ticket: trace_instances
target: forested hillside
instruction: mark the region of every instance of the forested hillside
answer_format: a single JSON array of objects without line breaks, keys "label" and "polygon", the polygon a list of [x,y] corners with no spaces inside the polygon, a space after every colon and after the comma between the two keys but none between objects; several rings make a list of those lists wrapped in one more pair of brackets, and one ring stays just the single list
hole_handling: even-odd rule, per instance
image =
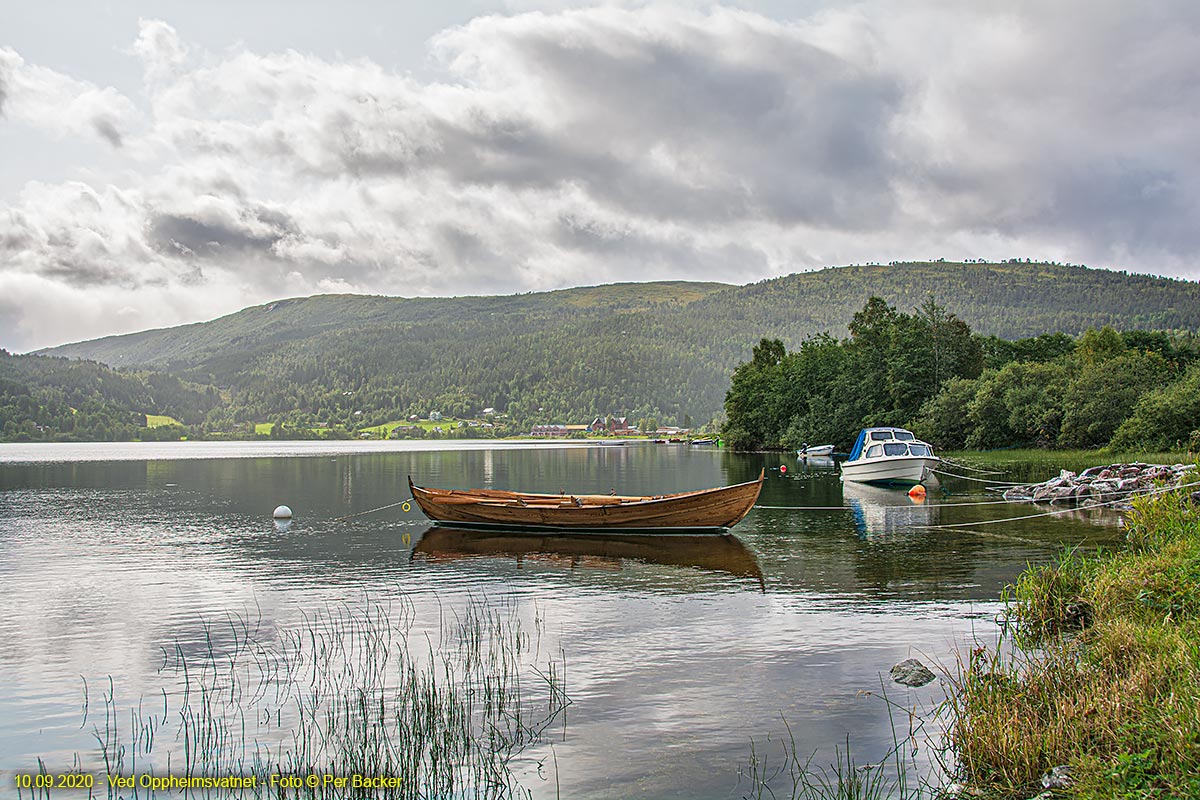
[{"label": "forested hillside", "polygon": [[214,388],[190,386],[168,373],[116,371],[101,364],[40,356],[18,356],[0,349],[0,441],[66,440],[126,440],[136,438],[179,437],[180,429],[156,431],[148,428],[146,414],[169,417],[185,424],[199,424],[222,401]]},{"label": "forested hillside", "polygon": [[1018,263],[990,264],[917,263],[828,269],[738,287],[686,282],[611,285],[514,296],[410,299],[343,295],[284,300],[251,308],[211,322],[83,342],[52,349],[49,354],[98,360],[114,366],[165,370],[195,384],[216,386],[229,398],[206,412],[205,425],[213,431],[268,420],[303,426],[361,427],[433,411],[463,417],[491,407],[519,421],[573,422],[612,412],[670,423],[707,420],[720,409],[733,369],[762,337],[778,338],[791,349],[820,331],[843,337],[853,314],[874,294],[906,313],[933,297],[978,332],[1012,339],[1060,330],[1075,335],[1092,326],[1192,331],[1200,329],[1200,287],[1196,283],[1058,265]]}]

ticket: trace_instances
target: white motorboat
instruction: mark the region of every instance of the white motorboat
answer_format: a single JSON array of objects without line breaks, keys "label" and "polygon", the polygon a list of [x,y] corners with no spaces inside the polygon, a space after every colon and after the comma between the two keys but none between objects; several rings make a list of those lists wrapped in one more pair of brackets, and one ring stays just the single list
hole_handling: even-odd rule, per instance
[{"label": "white motorboat", "polygon": [[797,452],[798,457],[826,456],[831,456],[834,451],[834,445],[830,444],[824,445],[803,445]]},{"label": "white motorboat", "polygon": [[861,431],[847,460],[841,464],[843,480],[882,485],[911,485],[920,483],[932,475],[932,471],[940,462],[929,444],[916,439],[912,432],[899,428],[879,427],[865,429]]}]

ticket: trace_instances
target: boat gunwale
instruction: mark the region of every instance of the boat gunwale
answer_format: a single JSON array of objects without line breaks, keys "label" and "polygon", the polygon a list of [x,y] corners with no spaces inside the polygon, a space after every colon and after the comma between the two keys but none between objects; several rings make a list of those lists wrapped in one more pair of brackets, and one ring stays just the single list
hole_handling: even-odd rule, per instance
[{"label": "boat gunwale", "polygon": [[[745,488],[755,484],[761,485],[765,478],[765,468],[757,479],[733,485],[663,495],[643,496],[551,494],[529,493],[503,490],[441,489],[416,485],[409,475],[408,480],[411,493],[422,492],[436,501],[440,497],[479,498],[476,502],[468,504],[498,507],[514,507],[508,504],[526,498],[535,498],[535,503],[519,505],[515,507],[548,505],[547,501],[559,501],[558,505],[547,507],[556,508],[566,506],[575,500],[584,500],[583,505],[573,504],[578,508],[596,507],[642,508],[692,497]],[[587,498],[593,498],[598,501],[605,500],[618,502],[586,502]]]},{"label": "boat gunwale", "polygon": [[[409,486],[414,500],[436,525],[523,528],[530,530],[554,530],[576,532],[695,532],[728,530],[746,517],[756,501],[765,478],[765,467],[757,479],[728,486],[656,496],[631,498],[633,502],[621,502],[622,498],[614,495],[541,495],[500,490],[460,490],[433,489],[417,486],[409,475]],[[675,518],[682,514],[711,513],[714,506],[736,508],[736,515],[724,514],[714,520],[697,524],[654,524]],[[529,519],[488,519],[490,510],[497,512],[532,512],[541,515],[539,522]],[[611,511],[624,516],[634,514],[634,519],[601,521]],[[700,508],[678,509],[673,506],[697,502],[702,504]],[[589,497],[606,502],[582,503],[581,497]],[[561,518],[551,521],[545,519],[547,512]],[[542,502],[525,503],[521,498],[531,498]]]}]

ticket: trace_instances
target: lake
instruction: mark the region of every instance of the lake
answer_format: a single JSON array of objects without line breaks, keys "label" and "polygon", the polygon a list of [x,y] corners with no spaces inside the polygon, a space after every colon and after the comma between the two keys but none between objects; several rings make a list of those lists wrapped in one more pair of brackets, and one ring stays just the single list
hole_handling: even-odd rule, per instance
[{"label": "lake", "polygon": [[[827,765],[848,739],[859,763],[878,761],[890,750],[893,735],[887,701],[928,714],[943,696],[938,682],[912,690],[886,679],[891,665],[910,657],[947,667],[976,640],[994,642],[1000,593],[1028,564],[1047,561],[1064,547],[1110,545],[1119,540],[1118,515],[1100,511],[980,525],[1040,510],[997,503],[978,483],[948,479],[920,505],[899,491],[842,485],[831,466],[782,454],[746,454],[677,445],[477,442],[188,442],[164,444],[0,445],[0,776],[6,793],[18,774],[38,767],[105,772],[100,743],[107,709],[123,720],[181,701],[172,659],[186,652],[194,663],[233,661],[225,632],[252,624],[259,637],[275,640],[345,609],[399,607],[410,617],[414,649],[428,650],[448,624],[481,603],[497,609],[526,636],[523,664],[557,664],[571,704],[509,763],[516,781],[537,798],[730,798],[752,792],[745,773],[751,749],[777,761],[786,723],[797,751]],[[432,528],[418,510],[400,507],[339,519],[407,499],[407,476],[427,486],[509,488],[543,492],[657,494],[754,480],[764,467],[768,476],[756,509],[726,537],[673,543],[669,538],[581,543],[545,537],[469,536]],[[179,766],[184,744],[166,724],[143,764]],[[288,726],[278,719],[260,733],[274,747],[287,740]],[[295,512],[291,525],[277,525],[270,514],[281,503]],[[254,741],[257,717],[239,716]]]}]

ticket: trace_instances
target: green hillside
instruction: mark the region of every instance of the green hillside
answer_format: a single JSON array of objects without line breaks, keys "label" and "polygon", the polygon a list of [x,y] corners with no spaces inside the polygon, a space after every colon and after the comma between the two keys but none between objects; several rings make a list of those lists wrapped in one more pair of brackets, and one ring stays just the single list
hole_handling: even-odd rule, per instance
[{"label": "green hillside", "polygon": [[98,363],[32,355],[20,356],[0,350],[0,441],[75,440],[122,440],[135,438],[179,438],[178,423],[197,424],[222,400],[213,387],[190,386],[171,375],[155,372],[116,371]]},{"label": "green hillside", "polygon": [[117,366],[164,369],[199,384],[212,384],[228,391],[232,400],[208,414],[212,426],[270,419],[295,425],[376,425],[433,410],[464,418],[490,406],[522,421],[578,421],[615,411],[665,422],[705,421],[720,409],[734,366],[750,357],[751,347],[765,336],[780,338],[790,349],[818,331],[844,336],[847,322],[872,294],[906,312],[931,295],[980,334],[1014,338],[1061,330],[1073,334],[1107,324],[1119,329],[1200,330],[1200,285],[1193,282],[1050,264],[963,264],[938,262],[837,268],[793,275],[744,286],[681,282],[612,285],[498,297],[400,298],[342,295],[283,300],[204,323],[67,345],[47,351],[53,355],[92,359]]}]

